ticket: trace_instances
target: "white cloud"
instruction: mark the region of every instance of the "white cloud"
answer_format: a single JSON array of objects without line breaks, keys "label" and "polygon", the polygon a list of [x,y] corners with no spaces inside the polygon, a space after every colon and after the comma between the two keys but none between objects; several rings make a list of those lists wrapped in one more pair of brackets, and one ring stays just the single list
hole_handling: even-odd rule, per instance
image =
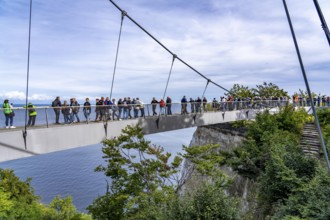
[{"label": "white cloud", "polygon": [[[299,88],[304,88],[300,70],[282,3],[281,1],[231,0],[214,0],[179,2],[160,0],[155,1],[138,0],[116,2],[133,18],[164,44],[168,48],[189,64],[221,85],[229,89],[235,82],[252,86],[270,80],[292,93]],[[120,23],[120,12],[107,1],[82,0],[78,2],[61,0],[55,1],[47,1],[35,0],[33,11],[29,93],[32,100],[50,100],[57,96],[66,97],[95,97],[109,95]],[[167,52],[125,17],[115,80],[114,97],[138,96],[147,101],[153,96],[162,97],[172,58]],[[25,100],[28,20],[28,2],[21,0],[3,0],[0,9],[0,70],[0,92],[2,98]],[[330,55],[328,46],[316,12],[312,2],[293,0],[288,2],[301,51],[311,83],[312,89],[327,93],[328,87],[326,83],[330,80],[328,72]],[[176,61],[169,87],[169,94],[178,101],[183,94],[189,96],[200,96],[206,82],[190,69]],[[330,13],[330,2],[320,2],[325,16]],[[211,87],[207,94],[218,97],[224,91]]]},{"label": "white cloud", "polygon": [[10,101],[13,100],[25,100],[25,96],[26,97],[24,92],[16,91],[8,91],[8,92],[1,94],[0,93],[0,97],[2,97],[2,99],[9,99]]}]

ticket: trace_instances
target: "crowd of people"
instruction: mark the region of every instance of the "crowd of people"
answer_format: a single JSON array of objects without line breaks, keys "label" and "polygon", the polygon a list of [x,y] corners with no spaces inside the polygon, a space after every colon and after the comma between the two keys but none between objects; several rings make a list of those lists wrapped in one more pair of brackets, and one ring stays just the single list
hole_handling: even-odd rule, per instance
[{"label": "crowd of people", "polygon": [[[187,99],[184,95],[181,100],[181,114],[200,113],[210,111],[218,111],[237,110],[251,108],[257,109],[269,107],[281,107],[291,103],[295,106],[303,107],[304,106],[310,106],[311,102],[308,99],[297,96],[292,96],[292,100],[288,97],[260,97],[256,96],[252,98],[244,98],[229,96],[227,97],[223,96],[218,100],[215,98],[209,103],[206,97],[198,97],[195,99],[191,98]],[[95,117],[94,121],[117,120],[136,118],[145,116],[145,112],[144,103],[138,98],[131,99],[130,97],[121,98],[117,101],[113,98],[111,101],[109,97],[103,97],[95,99]],[[53,101],[53,105],[56,116],[56,123],[59,123],[59,116],[61,111],[63,115],[65,123],[71,123],[80,122],[78,114],[80,106],[73,97],[68,104],[65,100],[62,106],[59,96]],[[172,99],[168,96],[165,100],[162,99],[158,100],[153,96],[151,103],[152,116],[163,115],[172,115]],[[315,106],[330,106],[330,97],[327,97],[315,97],[313,101]],[[83,112],[87,123],[90,119],[91,111],[92,111],[91,104],[87,97],[83,106]],[[157,107],[159,108],[159,112],[157,112]]]},{"label": "crowd of people", "polygon": [[[95,117],[94,121],[118,120],[135,118],[139,117],[139,112],[141,117],[145,116],[144,108],[144,104],[139,98],[135,98],[131,99],[130,97],[120,98],[117,102],[115,98],[110,99],[109,97],[103,98],[96,98],[95,103]],[[66,100],[62,103],[60,97],[56,97],[56,99],[52,102],[52,106],[54,110],[55,114],[55,123],[60,124],[59,120],[60,118],[60,113],[62,113],[64,120],[64,124],[79,123],[80,119],[78,113],[80,109],[80,105],[75,98],[71,98],[69,104]],[[88,122],[92,119],[90,117],[92,110],[92,106],[89,99],[90,98],[86,98],[84,103],[82,109],[86,122]]]},{"label": "crowd of people", "polygon": [[[244,98],[229,96],[227,97],[223,96],[218,100],[215,98],[209,103],[206,97],[188,98],[184,95],[181,100],[181,114],[200,113],[210,111],[219,111],[236,110],[252,108],[257,109],[269,107],[280,107],[291,103],[296,107],[311,106],[311,99],[298,95],[294,95],[290,97],[285,96],[281,97],[260,97],[256,96],[252,98]],[[145,117],[145,103],[138,98],[133,98],[127,97],[118,99],[118,101],[114,98],[110,99],[109,97],[96,98],[94,105],[93,106],[87,97],[82,107],[83,114],[87,123],[92,120],[93,121],[122,120],[141,117]],[[64,124],[78,123],[81,121],[78,114],[81,107],[76,98],[71,98],[68,103],[68,100],[61,101],[60,97],[56,97],[52,104],[55,115],[55,123],[60,125],[60,115],[63,115]],[[158,101],[154,96],[151,102],[152,116],[163,115],[172,115],[172,99],[168,95],[165,100],[161,99]],[[8,99],[5,99],[3,105],[3,112],[5,116],[5,128],[16,128],[13,125],[13,119],[15,115],[12,104],[10,104]],[[36,107],[31,102],[28,105],[23,107],[28,109],[28,114],[29,118],[27,126],[34,126],[37,115]],[[330,96],[316,96],[312,101],[316,107],[330,106]],[[95,111],[95,118],[91,120],[92,107],[96,107],[92,109]],[[157,107],[159,108],[159,112],[157,112]]]}]

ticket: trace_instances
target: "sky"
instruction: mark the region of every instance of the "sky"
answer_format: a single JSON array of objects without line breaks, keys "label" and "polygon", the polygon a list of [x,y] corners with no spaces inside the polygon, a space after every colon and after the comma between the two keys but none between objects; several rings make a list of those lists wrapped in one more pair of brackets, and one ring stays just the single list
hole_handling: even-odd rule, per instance
[{"label": "sky", "polygon": [[[124,10],[137,22],[180,58],[213,81],[227,89],[237,83],[251,88],[266,82],[272,82],[292,94],[300,89],[306,90],[283,5],[281,0],[162,0],[115,0],[116,4]],[[75,97],[82,102],[86,96],[93,101],[97,97],[110,96],[121,17],[120,11],[108,0],[81,0],[77,1],[59,0],[33,0],[32,17],[28,100],[35,103],[49,103],[58,95],[63,101]],[[129,97],[139,97],[147,104],[152,98],[161,99],[164,95],[167,80],[171,66],[172,56],[126,17],[124,19],[112,96],[116,98]],[[28,42],[29,20],[29,0],[0,0],[0,103],[6,98],[15,103],[25,103],[27,79]],[[310,84],[311,90],[318,93],[330,95],[329,87],[330,49],[312,0],[287,0],[302,57]],[[207,81],[179,61],[175,60],[166,95],[172,97],[173,101],[179,101],[183,95],[195,98],[202,97]],[[225,91],[211,84],[207,88],[205,95],[209,100],[223,96]],[[325,18],[330,24],[330,0],[319,0]]]}]

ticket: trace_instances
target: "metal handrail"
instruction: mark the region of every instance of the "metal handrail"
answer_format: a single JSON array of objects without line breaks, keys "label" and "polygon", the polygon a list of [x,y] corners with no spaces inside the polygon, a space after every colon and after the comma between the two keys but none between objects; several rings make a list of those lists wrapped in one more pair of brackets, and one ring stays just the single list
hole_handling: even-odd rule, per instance
[{"label": "metal handrail", "polygon": [[[209,102],[205,103],[201,102],[185,102],[187,103],[175,102],[171,103],[171,107],[172,115],[205,113],[205,112],[232,111],[236,110],[261,109],[283,107],[292,102],[289,100],[270,100],[262,100],[239,101],[236,100],[223,102]],[[121,105],[117,105],[116,113],[120,114],[120,119],[129,119],[128,115],[132,116],[130,118],[152,117],[154,108],[157,116],[170,116],[168,113],[169,103],[165,104],[163,112],[158,111],[160,107],[159,103],[155,104],[142,104],[128,104],[127,106]],[[55,115],[53,110],[57,109],[61,110],[63,106],[59,107],[43,106],[35,106],[35,108],[27,108],[30,109],[35,109],[37,112],[36,126],[43,126],[47,127],[55,122]],[[96,109],[105,110],[105,116],[107,117],[112,116],[113,110],[111,105],[106,105],[102,106],[98,105],[89,106],[91,113],[86,121],[82,110],[85,106],[79,106],[78,116],[81,122],[96,121],[92,118],[96,116]],[[12,108],[15,112],[14,123],[15,126],[26,126],[23,117],[22,111],[27,109],[23,107],[14,107]],[[63,123],[62,113],[60,111],[60,119]],[[69,108],[76,108],[76,106],[66,106]],[[127,113],[127,117],[124,118],[124,112]],[[296,107],[304,107],[298,104],[297,103]],[[183,108],[186,108],[186,112],[182,112]],[[5,109],[0,108],[0,112]],[[138,110],[135,106],[140,107]],[[1,116],[0,121],[2,121]]]}]

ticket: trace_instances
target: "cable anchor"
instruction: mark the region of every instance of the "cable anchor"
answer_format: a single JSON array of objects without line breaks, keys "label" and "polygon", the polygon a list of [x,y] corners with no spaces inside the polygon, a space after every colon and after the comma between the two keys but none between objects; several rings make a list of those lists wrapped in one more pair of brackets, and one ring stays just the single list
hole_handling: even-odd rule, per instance
[{"label": "cable anchor", "polygon": [[173,63],[175,59],[179,57],[175,54],[173,54],[173,60],[172,61]]},{"label": "cable anchor", "polygon": [[127,12],[124,10],[122,10],[122,15],[121,13],[122,16],[122,20],[126,15],[127,17]]}]

